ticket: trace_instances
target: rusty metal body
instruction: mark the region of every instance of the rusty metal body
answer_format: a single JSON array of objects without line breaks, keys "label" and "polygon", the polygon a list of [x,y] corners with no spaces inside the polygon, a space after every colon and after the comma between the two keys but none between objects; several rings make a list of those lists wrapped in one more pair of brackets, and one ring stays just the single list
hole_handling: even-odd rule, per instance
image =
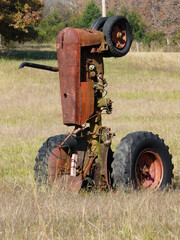
[{"label": "rusty metal body", "polygon": [[[67,28],[63,29],[57,36],[57,51],[58,67],[47,66],[33,63],[25,62],[20,65],[20,69],[26,66],[55,72],[59,72],[60,89],[62,108],[63,123],[68,126],[74,126],[74,129],[68,134],[57,135],[49,138],[47,140],[39,150],[34,168],[36,181],[53,184],[56,182],[63,189],[67,189],[73,191],[79,191],[82,187],[89,188],[93,187],[108,190],[112,188],[117,188],[123,183],[128,187],[132,180],[139,188],[147,188],[155,190],[166,184],[171,183],[171,179],[173,166],[171,162],[171,157],[167,150],[168,148],[158,136],[150,132],[137,132],[130,134],[123,138],[114,154],[111,149],[111,143],[114,135],[108,127],[102,125],[102,112],[109,114],[112,112],[112,103],[111,99],[106,97],[107,93],[106,89],[107,83],[104,77],[104,72],[103,57],[121,57],[127,54],[131,46],[132,38],[130,26],[127,20],[121,16],[114,16],[107,19],[96,19],[93,27],[97,30]],[[165,176],[165,170],[169,167],[168,176]],[[154,146],[156,141],[158,147]],[[162,155],[162,149],[164,149],[164,153]],[[102,32],[102,23],[104,24]]]},{"label": "rusty metal body", "polygon": [[[110,114],[112,104],[111,100],[105,97],[105,92],[106,82],[103,77],[104,72],[103,59],[103,53],[108,49],[103,33],[95,30],[65,28],[57,35],[57,53],[59,72],[60,87],[62,107],[63,123],[69,126],[75,126],[75,129],[79,128],[80,130],[76,137],[78,142],[77,147],[78,161],[76,170],[78,175],[72,179],[71,175],[71,184],[73,181],[74,188],[77,189],[76,185],[80,180],[83,181],[89,176],[94,182],[97,187],[110,188],[109,183],[107,162],[109,147],[111,143],[112,134],[108,128],[102,126],[101,117],[101,113],[104,108]],[[60,167],[62,164],[57,157],[57,171],[60,171]],[[66,164],[66,172],[70,172],[70,165]],[[66,188],[71,188],[68,180],[67,179],[68,187]],[[53,156],[53,162],[55,161]]]},{"label": "rusty metal body", "polygon": [[[104,33],[100,31],[87,29],[76,29],[68,27],[59,32],[57,39],[57,50],[58,68],[54,67],[25,62],[20,65],[22,69],[24,66],[59,72],[60,90],[62,107],[63,123],[68,126],[74,126],[74,130],[58,145],[54,143],[55,148],[50,153],[48,160],[48,167],[47,171],[50,184],[57,182],[67,189],[79,191],[82,185],[93,185],[98,188],[111,189],[111,172],[112,152],[110,147],[113,135],[110,128],[103,126],[101,117],[104,110],[109,115],[112,110],[112,101],[106,97],[107,92],[106,89],[107,84],[104,78],[104,72],[103,57],[108,57],[113,55],[109,50],[108,42],[106,41]],[[122,40],[124,45],[123,34],[120,27],[113,36],[113,40],[115,45]],[[68,150],[64,150],[64,145],[68,146],[66,141],[71,138],[76,146],[72,146],[75,151],[71,152],[71,145]],[[120,50],[124,47],[118,45]],[[120,52],[120,56],[125,55]],[[73,158],[76,158],[75,163]]]},{"label": "rusty metal body", "polygon": [[103,74],[103,62],[102,55],[95,53],[91,53],[94,47],[99,47],[104,41],[104,33],[93,30],[77,29],[70,28],[66,28],[58,34],[57,41],[57,54],[59,70],[59,74],[61,95],[62,109],[63,117],[63,121],[65,125],[74,125],[81,126],[88,121],[90,117],[94,112],[94,83],[93,78],[97,77],[95,71],[94,74],[96,76],[91,76],[92,72],[89,71],[89,66],[93,64],[96,66],[96,72]]}]

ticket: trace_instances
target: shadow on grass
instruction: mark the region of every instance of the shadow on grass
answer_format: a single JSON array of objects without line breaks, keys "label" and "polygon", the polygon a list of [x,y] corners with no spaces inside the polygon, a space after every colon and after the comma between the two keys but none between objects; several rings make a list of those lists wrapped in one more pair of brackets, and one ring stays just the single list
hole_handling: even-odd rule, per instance
[{"label": "shadow on grass", "polygon": [[47,51],[29,50],[0,50],[0,58],[2,58],[10,60],[44,60],[57,60],[57,55],[56,51]]}]

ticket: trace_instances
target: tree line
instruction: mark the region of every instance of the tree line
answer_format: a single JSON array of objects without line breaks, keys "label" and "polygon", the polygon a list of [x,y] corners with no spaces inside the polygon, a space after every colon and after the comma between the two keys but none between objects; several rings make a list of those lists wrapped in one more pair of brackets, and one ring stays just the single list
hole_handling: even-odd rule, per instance
[{"label": "tree line", "polygon": [[[82,27],[86,28],[90,28],[93,21],[97,18],[101,16],[100,10],[94,1],[90,0],[84,8],[83,12],[80,15],[77,10],[76,5],[72,5],[72,0],[71,4],[67,1],[55,1],[51,8],[50,2],[48,8],[47,5],[44,5],[44,0],[24,0],[20,1],[16,0],[0,0],[0,34],[4,45],[8,45],[12,41],[25,42],[23,41],[35,40],[39,42],[54,42],[59,31],[68,26],[73,27],[81,28]],[[130,24],[132,31],[134,39],[139,42],[149,45],[153,42],[157,42],[161,47],[167,43],[167,40],[164,32],[160,31],[156,31],[146,32],[146,23],[142,19],[141,15],[134,10],[130,12],[124,7],[118,14],[121,15],[126,16]],[[170,41],[179,43],[180,39],[180,28],[172,37]],[[114,15],[113,10],[109,12],[108,11],[107,16],[111,16]]]}]

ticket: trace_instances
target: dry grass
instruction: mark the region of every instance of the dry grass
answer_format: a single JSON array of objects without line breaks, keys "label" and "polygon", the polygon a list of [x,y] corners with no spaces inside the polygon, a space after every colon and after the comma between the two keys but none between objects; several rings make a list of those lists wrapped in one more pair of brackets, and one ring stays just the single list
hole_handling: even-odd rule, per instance
[{"label": "dry grass", "polygon": [[[62,124],[61,111],[59,92],[58,74],[37,70],[29,69],[17,70],[21,61],[0,59],[0,158],[0,239],[137,239],[180,239],[180,141],[180,126],[179,122],[180,116],[180,53],[131,53],[121,59],[105,59],[105,76],[108,82],[108,95],[114,102],[114,111],[112,115],[104,116],[104,124],[111,127],[116,134],[113,144],[113,150],[122,137],[131,131],[148,130],[159,134],[169,146],[173,157],[175,182],[175,189],[167,192],[150,193],[146,192],[116,193],[83,193],[75,195],[68,193],[62,193],[58,189],[37,191],[33,181],[33,171],[34,159],[39,148],[46,139],[50,136],[63,133],[71,130]],[[46,64],[57,65],[56,61],[40,61]]]},{"label": "dry grass", "polygon": [[151,239],[155,240],[164,239],[174,239],[178,240],[180,235],[180,192],[175,191],[151,193],[149,192],[138,192],[126,193],[122,192],[114,193],[104,193],[100,192],[75,194],[59,191],[55,188],[49,191],[37,191],[34,185],[27,185],[23,188],[16,183],[4,183],[0,189],[0,239],[7,239],[75,239],[110,239],[114,240],[123,239]]}]

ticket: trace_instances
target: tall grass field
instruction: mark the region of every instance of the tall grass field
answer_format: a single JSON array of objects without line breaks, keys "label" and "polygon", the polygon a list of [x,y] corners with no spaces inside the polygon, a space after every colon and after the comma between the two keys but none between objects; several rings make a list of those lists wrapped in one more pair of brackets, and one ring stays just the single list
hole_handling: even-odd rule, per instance
[{"label": "tall grass field", "polygon": [[[60,97],[58,73],[26,68],[19,70],[18,67],[24,58],[31,58],[30,54],[13,60],[7,55],[0,59],[0,239],[36,239],[40,240],[51,239],[116,240],[120,239],[139,240],[180,239],[180,53],[135,53],[131,52],[126,56],[120,59],[110,58],[105,60],[105,77],[108,83],[107,89],[108,95],[113,101],[113,113],[109,115],[103,115],[103,124],[111,128],[116,135],[113,140],[112,149],[116,151],[116,146],[124,136],[130,132],[141,130],[153,131],[165,140],[165,144],[169,146],[169,150],[173,157],[174,171],[174,176],[172,189],[165,191],[158,191],[153,193],[148,191],[133,191],[127,193],[123,191],[107,193],[103,192],[83,193],[74,194],[60,191],[56,186],[51,189],[37,189],[33,177],[33,168],[38,150],[46,139],[51,136],[68,132],[73,130],[63,125]],[[33,62],[49,65],[57,66],[57,60],[51,56],[49,60],[41,59],[33,60]]]}]

